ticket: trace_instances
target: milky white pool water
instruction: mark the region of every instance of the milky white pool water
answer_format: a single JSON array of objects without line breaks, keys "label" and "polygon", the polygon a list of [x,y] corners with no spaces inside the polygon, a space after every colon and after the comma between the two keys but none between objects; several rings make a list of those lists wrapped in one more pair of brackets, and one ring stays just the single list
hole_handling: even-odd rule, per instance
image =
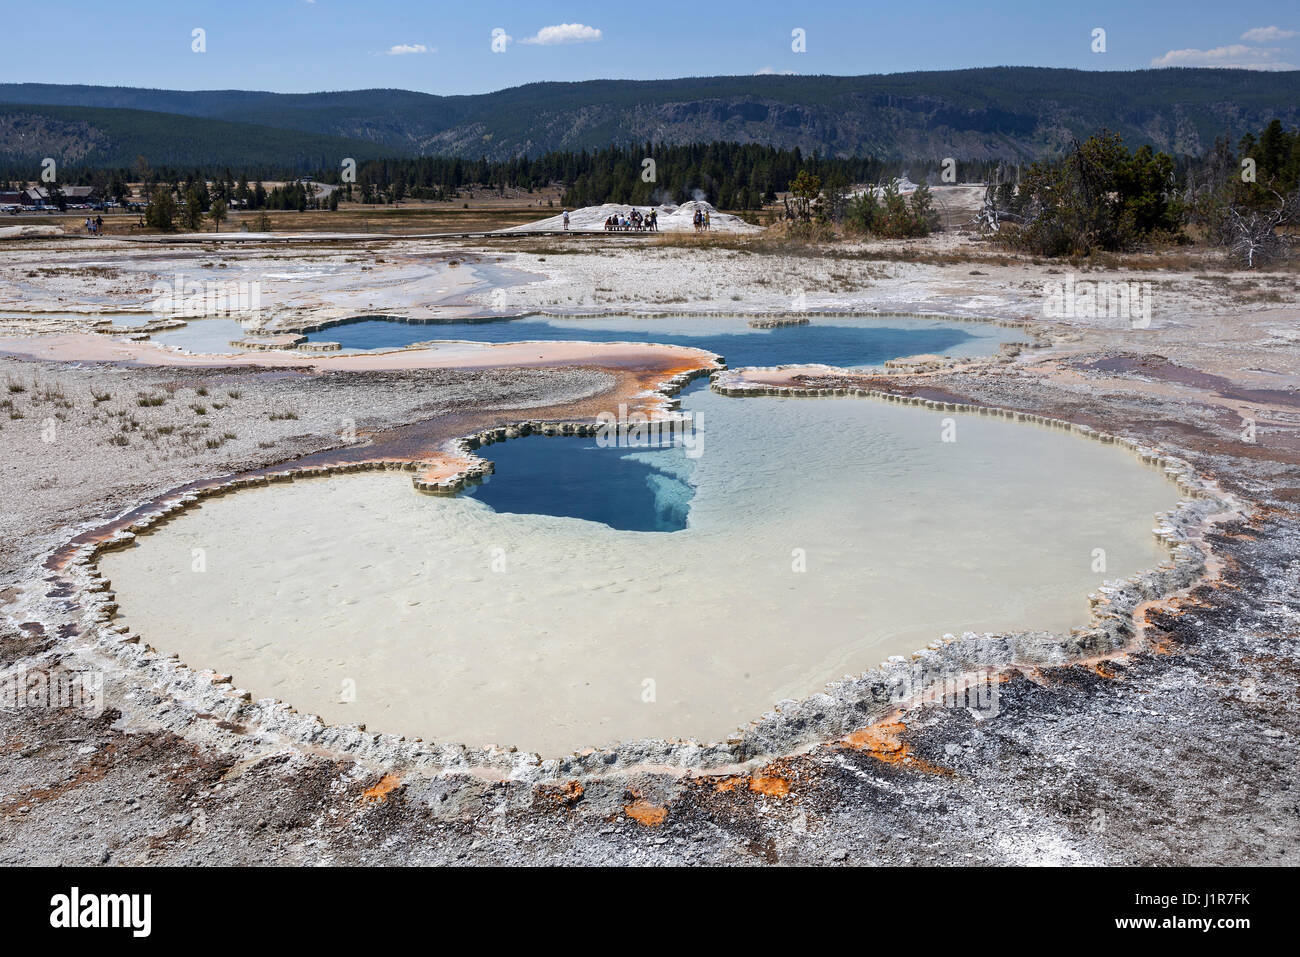
[{"label": "milky white pool water", "polygon": [[[335,721],[445,742],[514,745],[553,757],[583,747],[642,737],[722,738],[781,699],[806,697],[838,677],[872,668],[889,655],[915,651],[950,631],[1064,630],[1087,623],[1086,594],[1104,579],[1126,576],[1164,559],[1151,534],[1152,516],[1177,502],[1177,488],[1122,450],[1048,428],[956,414],[956,442],[941,442],[943,413],[861,399],[728,399],[703,391],[686,402],[704,427],[703,454],[684,472],[695,486],[686,530],[669,533],[628,532],[577,519],[495,512],[474,498],[421,496],[403,474],[367,474],[287,483],[213,499],[101,562],[127,622],[160,649],[179,652],[186,664],[232,673],[239,685]],[[1106,573],[1092,572],[1097,548],[1106,550]],[[200,548],[207,570],[191,570]]]}]

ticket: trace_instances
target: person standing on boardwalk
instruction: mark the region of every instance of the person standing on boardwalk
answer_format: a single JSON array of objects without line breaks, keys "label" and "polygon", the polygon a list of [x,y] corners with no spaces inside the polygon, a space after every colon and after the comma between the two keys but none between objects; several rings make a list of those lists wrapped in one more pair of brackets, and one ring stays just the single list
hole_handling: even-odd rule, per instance
[{"label": "person standing on boardwalk", "polygon": [[569,213],[566,208],[563,212],[563,226],[564,230],[569,230],[570,226],[570,217]]}]

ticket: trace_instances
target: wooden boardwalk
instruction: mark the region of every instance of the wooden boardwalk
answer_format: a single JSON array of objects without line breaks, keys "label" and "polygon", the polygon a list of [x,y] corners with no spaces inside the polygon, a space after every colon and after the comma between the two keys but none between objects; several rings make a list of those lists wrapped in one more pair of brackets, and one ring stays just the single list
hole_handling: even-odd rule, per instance
[{"label": "wooden boardwalk", "polygon": [[240,243],[278,243],[335,242],[500,238],[568,237],[634,239],[670,234],[661,232],[570,230],[487,230],[431,233],[311,233],[266,235],[268,234],[233,232],[110,236],[105,238],[133,242],[163,244],[201,244],[217,242]]}]

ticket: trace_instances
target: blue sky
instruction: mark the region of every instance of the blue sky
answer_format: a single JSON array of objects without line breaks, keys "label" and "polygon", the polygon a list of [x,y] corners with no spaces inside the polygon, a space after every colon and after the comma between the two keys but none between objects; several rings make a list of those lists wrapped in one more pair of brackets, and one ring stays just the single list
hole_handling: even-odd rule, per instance
[{"label": "blue sky", "polygon": [[[772,72],[855,74],[1013,64],[1111,70],[1163,65],[1231,65],[1265,69],[1295,69],[1300,63],[1300,6],[1293,0],[1252,0],[1251,4],[1176,0],[1096,1],[1068,10],[1050,0],[989,2],[831,0],[807,5],[766,0],[575,2],[500,0],[448,3],[429,0],[148,0],[44,0],[30,22],[57,29],[57,41],[4,43],[0,82],[80,83],[188,89],[238,88],[296,92],[393,86],[441,94],[483,92],[534,81],[666,77]],[[1091,51],[1095,28],[1105,29],[1106,52]],[[205,30],[206,52],[193,52],[192,31]],[[805,31],[806,52],[792,51],[794,29]],[[492,52],[492,30],[504,30],[504,52]]]}]

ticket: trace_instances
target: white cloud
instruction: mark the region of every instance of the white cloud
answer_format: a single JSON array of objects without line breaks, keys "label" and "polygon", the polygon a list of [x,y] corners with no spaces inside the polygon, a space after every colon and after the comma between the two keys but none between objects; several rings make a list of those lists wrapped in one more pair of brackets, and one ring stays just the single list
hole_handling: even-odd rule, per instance
[{"label": "white cloud", "polygon": [[598,41],[603,37],[600,29],[577,23],[546,26],[540,29],[535,36],[519,39],[519,43],[538,45],[554,45]]},{"label": "white cloud", "polygon": [[[1272,71],[1295,70],[1296,65],[1281,58],[1291,56],[1291,51],[1282,48],[1247,45],[1243,43],[1234,43],[1205,50],[1192,48],[1168,51],[1164,55],[1151,59],[1151,65],[1158,67],[1214,67]],[[1300,31],[1284,29],[1276,26],[1255,27],[1242,34],[1240,39],[1250,44],[1258,44],[1286,40],[1300,35]]]},{"label": "white cloud", "polygon": [[1254,47],[1241,44],[1232,44],[1207,50],[1191,49],[1172,50],[1151,60],[1151,65],[1157,67],[1211,67],[1279,71],[1296,69],[1296,65],[1279,60],[1278,56],[1286,52],[1277,48]]},{"label": "white cloud", "polygon": [[423,54],[432,52],[430,48],[423,44],[399,44],[391,47],[385,52],[385,55],[393,56],[413,54]]},{"label": "white cloud", "polygon": [[1282,29],[1276,26],[1253,28],[1243,33],[1240,39],[1250,42],[1262,43],[1287,39],[1300,35],[1298,31]]},{"label": "white cloud", "polygon": [[794,75],[795,71],[787,69],[779,70],[779,71],[769,66],[765,66],[755,71],[754,75]]}]

